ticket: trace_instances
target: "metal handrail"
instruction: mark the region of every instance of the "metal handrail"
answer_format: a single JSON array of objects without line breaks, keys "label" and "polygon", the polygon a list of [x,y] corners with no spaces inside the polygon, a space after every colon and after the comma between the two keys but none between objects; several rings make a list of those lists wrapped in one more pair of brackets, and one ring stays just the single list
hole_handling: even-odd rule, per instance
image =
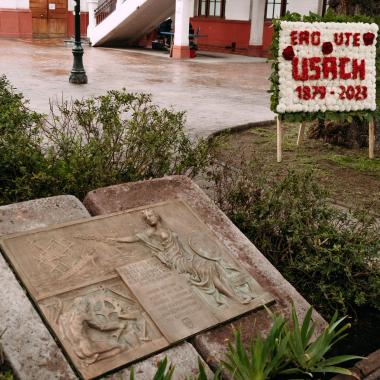
[{"label": "metal handrail", "polygon": [[97,25],[101,22],[113,12],[116,8],[117,0],[106,0],[96,8],[95,11],[96,25]]}]

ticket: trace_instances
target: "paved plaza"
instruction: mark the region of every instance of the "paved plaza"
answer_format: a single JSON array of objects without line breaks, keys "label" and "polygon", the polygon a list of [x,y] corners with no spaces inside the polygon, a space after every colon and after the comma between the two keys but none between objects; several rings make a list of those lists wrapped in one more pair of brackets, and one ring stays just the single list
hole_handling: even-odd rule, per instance
[{"label": "paved plaza", "polygon": [[187,111],[187,128],[192,134],[205,135],[228,128],[254,123],[273,120],[274,115],[269,109],[269,84],[270,64],[264,59],[233,55],[210,53],[200,53],[197,58],[184,61],[171,60],[166,52],[85,47],[84,65],[89,79],[88,85],[73,85],[68,82],[72,61],[71,47],[65,45],[63,40],[42,40],[0,39],[0,74],[5,74],[15,87],[30,99],[32,107],[41,112],[49,112],[49,99],[78,98],[103,94],[106,90],[126,88],[130,92],[147,92],[153,94],[153,101],[160,106],[171,107],[179,111]]}]

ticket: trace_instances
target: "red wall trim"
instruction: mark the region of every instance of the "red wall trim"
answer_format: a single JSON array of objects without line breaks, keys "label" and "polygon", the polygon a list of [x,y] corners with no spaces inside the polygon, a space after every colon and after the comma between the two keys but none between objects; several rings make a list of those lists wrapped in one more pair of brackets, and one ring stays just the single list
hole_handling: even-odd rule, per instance
[{"label": "red wall trim", "polygon": [[198,44],[201,49],[215,50],[222,51],[231,52],[233,43],[235,43],[235,52],[240,52],[243,50],[247,50],[249,45],[250,27],[250,21],[228,20],[216,18],[199,17],[195,17],[190,20],[195,31],[199,28],[201,35],[207,35],[207,37],[202,37],[198,39]]},{"label": "red wall trim", "polygon": [[32,38],[32,12],[28,9],[0,9],[0,37],[25,38]]},{"label": "red wall trim", "polygon": [[191,22],[195,22],[200,21],[200,22],[217,23],[223,23],[232,24],[230,23],[237,24],[250,24],[250,21],[238,20],[230,20],[222,18],[216,17],[211,17],[198,16],[191,18]]},{"label": "red wall trim", "polygon": [[[81,32],[81,36],[87,36],[87,29],[89,21],[89,17],[88,12],[82,12],[80,13],[81,17],[81,28],[80,26]],[[73,11],[68,11],[67,24],[67,33],[68,37],[73,37],[74,35],[74,16]]]},{"label": "red wall trim", "polygon": [[[272,21],[265,21],[263,28],[263,44],[259,46],[250,46],[249,44],[251,24],[251,21],[229,20],[218,18],[195,17],[190,20],[194,29],[200,28],[200,34],[208,35],[205,37],[198,38],[198,45],[201,50],[206,50],[223,52],[228,53],[235,53],[253,56],[268,57],[273,35]],[[232,44],[234,41],[236,45],[234,51],[232,48]]]}]

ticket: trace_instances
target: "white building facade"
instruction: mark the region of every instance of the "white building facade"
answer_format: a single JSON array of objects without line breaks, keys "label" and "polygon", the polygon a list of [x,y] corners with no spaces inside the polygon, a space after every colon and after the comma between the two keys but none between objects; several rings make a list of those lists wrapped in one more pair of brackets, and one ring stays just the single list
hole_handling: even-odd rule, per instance
[{"label": "white building facade", "polygon": [[[112,44],[132,45],[137,44],[142,45],[141,41],[149,42],[149,38],[154,38],[154,29],[169,16],[173,19],[175,28],[173,58],[187,58],[189,54],[189,22],[200,37],[196,40],[200,49],[256,56],[267,56],[272,39],[272,19],[278,17],[286,11],[308,14],[310,12],[321,13],[323,0],[127,0],[81,0],[81,35],[88,35],[95,45]],[[74,0],[0,0],[0,37],[36,37],[40,36],[69,37],[74,34],[73,10]]]}]

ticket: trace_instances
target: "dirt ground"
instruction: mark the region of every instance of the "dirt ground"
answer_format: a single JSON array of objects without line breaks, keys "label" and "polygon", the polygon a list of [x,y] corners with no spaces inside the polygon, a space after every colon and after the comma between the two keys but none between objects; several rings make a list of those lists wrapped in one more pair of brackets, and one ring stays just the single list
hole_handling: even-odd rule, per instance
[{"label": "dirt ground", "polygon": [[267,126],[256,127],[243,131],[233,133],[228,137],[226,146],[221,156],[225,160],[232,160],[238,166],[241,161],[241,156],[247,162],[253,155],[263,162],[264,170],[272,171],[280,166],[280,171],[285,173],[289,170],[296,170],[309,169],[313,170],[316,177],[329,193],[333,203],[351,208],[365,208],[380,216],[380,149],[375,150],[375,159],[368,160],[368,149],[350,149],[332,145],[319,140],[309,139],[306,131],[303,145],[297,146],[298,124],[286,124],[284,129],[283,160],[280,164],[276,162],[276,124]]}]

